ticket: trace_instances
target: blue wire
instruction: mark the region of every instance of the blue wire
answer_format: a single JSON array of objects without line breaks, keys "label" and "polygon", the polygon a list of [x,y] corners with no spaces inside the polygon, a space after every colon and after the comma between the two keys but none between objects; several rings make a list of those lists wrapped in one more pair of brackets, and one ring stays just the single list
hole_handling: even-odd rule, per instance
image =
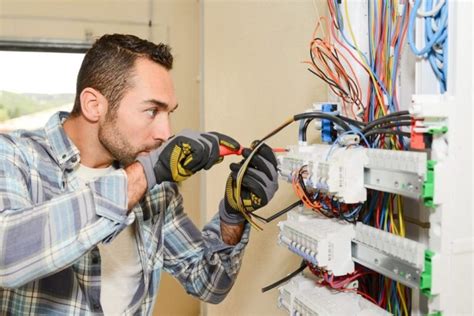
[{"label": "blue wire", "polygon": [[[424,17],[425,41],[425,46],[419,50],[415,45],[414,36],[415,23],[417,12],[421,5],[422,0],[415,0],[412,12],[410,13],[408,29],[408,42],[415,55],[422,56],[428,60],[434,73],[440,84],[440,89],[441,93],[446,92],[447,86],[447,72],[448,63],[447,52],[448,46],[447,39],[448,33],[447,29],[448,23],[448,11],[447,0],[436,15]],[[425,9],[428,11],[433,9],[434,5],[433,0],[425,0]],[[442,49],[442,53],[436,52],[434,48],[435,46]],[[433,23],[439,28],[434,32],[432,24]],[[438,66],[437,62],[442,63],[442,67]]]},{"label": "blue wire", "polygon": [[385,216],[387,216],[387,207],[388,195],[387,193],[383,193],[382,206],[382,212],[380,218],[379,226],[382,227],[383,230],[388,230],[386,229],[387,227],[382,226],[385,221],[384,220]]}]

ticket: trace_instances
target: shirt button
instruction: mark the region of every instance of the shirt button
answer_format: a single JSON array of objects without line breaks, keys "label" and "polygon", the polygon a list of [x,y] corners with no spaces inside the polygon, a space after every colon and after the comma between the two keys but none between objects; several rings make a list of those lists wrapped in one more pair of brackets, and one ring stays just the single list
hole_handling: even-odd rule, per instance
[{"label": "shirt button", "polygon": [[74,164],[77,160],[77,157],[75,156],[74,155],[71,159],[71,160]]}]

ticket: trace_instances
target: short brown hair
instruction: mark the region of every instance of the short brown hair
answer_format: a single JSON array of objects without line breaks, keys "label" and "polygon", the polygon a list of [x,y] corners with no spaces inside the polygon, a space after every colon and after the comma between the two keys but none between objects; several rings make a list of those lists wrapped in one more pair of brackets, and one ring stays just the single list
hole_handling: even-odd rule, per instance
[{"label": "short brown hair", "polygon": [[81,112],[80,95],[83,89],[90,87],[100,91],[109,102],[109,110],[114,113],[125,92],[130,86],[130,79],[133,74],[133,69],[136,59],[140,57],[147,58],[163,66],[168,70],[172,69],[173,59],[169,45],[161,43],[157,45],[149,41],[145,40],[133,35],[117,34],[107,34],[99,38],[88,51],[85,56],[77,77],[76,94],[74,105],[71,115],[78,116]]}]

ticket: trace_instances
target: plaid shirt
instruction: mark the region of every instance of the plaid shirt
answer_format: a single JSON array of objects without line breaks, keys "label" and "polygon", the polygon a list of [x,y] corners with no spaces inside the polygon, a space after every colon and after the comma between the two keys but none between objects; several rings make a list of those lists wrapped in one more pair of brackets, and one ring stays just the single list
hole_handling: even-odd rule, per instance
[{"label": "plaid shirt", "polygon": [[139,287],[124,314],[151,315],[162,270],[170,273],[179,280],[187,292],[207,302],[217,303],[224,299],[232,286],[240,266],[244,248],[248,241],[249,229],[248,224],[240,243],[235,246],[226,245],[221,239],[219,218],[217,214],[200,232],[194,225],[183,210],[182,198],[175,183],[165,183],[155,186],[127,216],[127,176],[122,168],[82,186],[72,170],[80,161],[79,152],[64,132],[62,124],[68,113],[56,113],[42,130],[34,132],[20,131],[7,135],[0,136],[0,315],[49,314],[70,315],[101,314],[100,293],[100,271],[101,261],[97,243],[108,243],[127,225],[135,221],[137,226],[136,236],[143,272]]}]

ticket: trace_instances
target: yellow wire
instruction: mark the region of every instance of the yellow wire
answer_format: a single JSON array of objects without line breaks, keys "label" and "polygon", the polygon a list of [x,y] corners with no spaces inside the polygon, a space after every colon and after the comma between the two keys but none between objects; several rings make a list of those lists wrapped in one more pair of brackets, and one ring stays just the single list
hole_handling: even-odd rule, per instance
[{"label": "yellow wire", "polygon": [[388,310],[391,314],[392,310],[390,300],[391,295],[391,291],[390,280],[387,278],[385,278],[385,288],[387,289],[387,293],[386,298],[387,296],[387,302]]},{"label": "yellow wire", "polygon": [[398,195],[397,198],[397,203],[399,220],[400,232],[400,236],[405,237],[405,229],[403,217],[403,211],[402,202],[403,202],[400,195]]},{"label": "yellow wire", "polygon": [[389,211],[391,227],[391,230],[393,234],[398,235],[398,230],[395,224],[394,225],[393,210],[391,203],[389,205]]},{"label": "yellow wire", "polygon": [[[344,0],[345,12],[348,26],[350,34],[357,52],[364,67],[366,69],[370,76],[374,84],[374,85],[378,85],[377,81],[376,81],[372,71],[365,62],[365,60],[356,42],[354,34],[351,26],[350,17],[349,19],[347,0]],[[383,101],[382,97],[381,97],[378,89],[375,89],[376,95],[378,100],[381,105],[385,104]],[[386,114],[385,110],[383,106],[381,106],[382,112],[384,116]]]},{"label": "yellow wire", "polygon": [[400,299],[402,307],[404,314],[408,316],[408,311],[404,296],[404,290],[403,292],[404,286],[397,282],[397,289]]},{"label": "yellow wire", "polygon": [[[370,10],[371,20],[374,25],[375,21],[374,22],[375,17],[374,13],[375,11],[375,6],[371,6],[371,12]],[[371,42],[372,42],[372,52],[375,52],[375,38],[373,38]],[[371,35],[375,33],[371,31],[373,30],[373,25],[370,25],[370,32],[369,36],[373,36]]]},{"label": "yellow wire", "polygon": [[239,210],[247,221],[257,230],[262,231],[263,229],[253,220],[249,214],[252,214],[249,212],[247,212],[243,204],[241,193],[243,178],[250,162],[255,154],[258,150],[264,143],[264,141],[271,137],[277,133],[285,127],[294,122],[294,118],[292,117],[287,120],[281,125],[261,139],[260,143],[254,148],[252,148],[252,151],[242,165],[237,174],[236,185],[236,193],[238,210]]},{"label": "yellow wire", "polygon": [[236,188],[237,203],[239,211],[241,212],[244,217],[252,226],[253,227],[258,230],[260,231],[264,230],[247,214],[247,212],[244,207],[241,196],[241,190],[242,186],[243,178],[250,162],[252,158],[257,151],[259,147],[263,145],[262,141],[256,148],[254,148],[248,157],[244,162],[237,175]]}]

